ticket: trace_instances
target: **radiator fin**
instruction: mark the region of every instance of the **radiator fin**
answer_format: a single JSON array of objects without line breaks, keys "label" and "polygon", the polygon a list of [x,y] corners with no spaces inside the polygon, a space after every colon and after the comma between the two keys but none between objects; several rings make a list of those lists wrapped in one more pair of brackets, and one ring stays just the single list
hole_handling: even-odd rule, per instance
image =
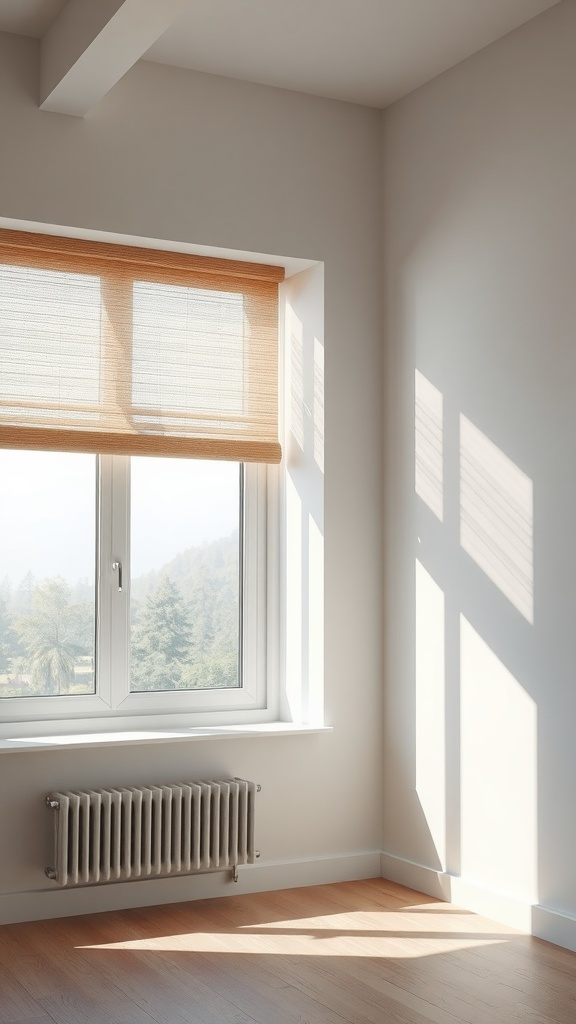
[{"label": "radiator fin", "polygon": [[254,814],[257,784],[239,779],[203,781],[157,786],[57,792],[48,796],[48,804],[55,808],[54,833],[54,868],[48,874],[61,886],[72,886],[221,869],[254,862],[256,854],[254,843]]}]

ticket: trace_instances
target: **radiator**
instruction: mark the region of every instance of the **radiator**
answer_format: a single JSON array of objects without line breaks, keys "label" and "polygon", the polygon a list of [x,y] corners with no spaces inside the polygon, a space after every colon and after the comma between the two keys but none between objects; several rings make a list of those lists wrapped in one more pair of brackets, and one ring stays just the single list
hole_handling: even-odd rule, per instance
[{"label": "radiator", "polygon": [[55,792],[46,797],[46,803],[54,812],[54,865],[46,869],[46,875],[61,886],[76,886],[231,868],[236,881],[238,865],[252,863],[259,854],[254,848],[254,820],[255,794],[261,788],[254,783],[238,779],[220,781],[199,781],[169,785],[84,791]]}]

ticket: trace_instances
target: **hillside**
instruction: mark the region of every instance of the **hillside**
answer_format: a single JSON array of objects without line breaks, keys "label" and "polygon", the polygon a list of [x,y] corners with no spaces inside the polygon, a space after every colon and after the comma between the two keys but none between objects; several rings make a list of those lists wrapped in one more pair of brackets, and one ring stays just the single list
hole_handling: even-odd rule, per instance
[{"label": "hillside", "polygon": [[[181,552],[161,568],[134,579],[131,586],[131,686],[139,691],[160,689],[238,687],[239,617],[239,572],[238,531],[228,537]],[[61,577],[36,581],[30,572],[15,589],[5,579],[0,586],[0,696],[94,692],[94,612],[93,589],[85,579],[70,586]]]}]

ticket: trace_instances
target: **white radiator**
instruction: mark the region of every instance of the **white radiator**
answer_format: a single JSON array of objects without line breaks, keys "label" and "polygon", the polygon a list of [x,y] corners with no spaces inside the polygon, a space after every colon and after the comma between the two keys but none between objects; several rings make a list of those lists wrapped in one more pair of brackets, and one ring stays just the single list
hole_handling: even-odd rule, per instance
[{"label": "white radiator", "polygon": [[46,875],[62,887],[232,868],[235,880],[237,866],[253,862],[259,854],[254,848],[254,821],[255,793],[261,788],[254,783],[238,779],[219,781],[202,781],[169,785],[87,791],[56,792],[46,797],[46,803],[54,812],[54,866],[46,869]]}]

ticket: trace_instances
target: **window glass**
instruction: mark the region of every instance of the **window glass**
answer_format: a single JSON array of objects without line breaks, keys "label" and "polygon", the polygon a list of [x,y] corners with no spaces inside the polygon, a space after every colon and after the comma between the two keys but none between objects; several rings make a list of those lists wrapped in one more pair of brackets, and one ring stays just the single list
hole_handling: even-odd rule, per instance
[{"label": "window glass", "polygon": [[231,688],[240,686],[240,592],[241,560],[240,554],[242,483],[241,468],[238,463],[172,459],[132,458],[131,467],[131,692],[185,689]]},{"label": "window glass", "polygon": [[94,456],[61,453],[1,450],[0,455],[0,698],[89,694],[95,692],[95,652],[96,594],[95,590],[96,534],[96,460]]}]

